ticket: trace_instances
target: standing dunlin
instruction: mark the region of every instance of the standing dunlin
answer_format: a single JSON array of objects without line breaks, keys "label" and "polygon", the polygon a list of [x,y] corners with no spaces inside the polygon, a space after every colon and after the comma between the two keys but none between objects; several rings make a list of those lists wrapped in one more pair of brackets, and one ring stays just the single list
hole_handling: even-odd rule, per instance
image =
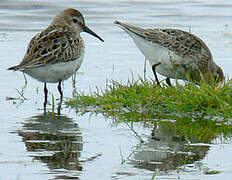
[{"label": "standing dunlin", "polygon": [[27,51],[23,59],[19,65],[8,68],[8,70],[21,71],[38,80],[44,83],[44,95],[45,93],[44,109],[46,109],[47,99],[47,95],[48,91],[45,83],[58,83],[58,88],[60,96],[62,102],[63,94],[61,88],[61,81],[68,79],[71,76],[79,69],[81,65],[83,60],[85,47],[82,39],[80,35],[81,32],[86,32],[94,36],[103,41],[103,39],[85,25],[84,17],[80,12],[74,9],[68,8],[56,15],[51,24],[44,30],[40,33],[33,37],[28,46]]},{"label": "standing dunlin", "polygon": [[125,23],[123,23],[115,20],[115,24],[117,24],[126,32],[131,36],[135,43],[138,48],[150,62],[157,84],[160,85],[156,72],[156,71],[162,75],[167,77],[166,82],[171,87],[170,78],[188,80],[188,76],[193,81],[197,83],[201,81],[203,76],[206,83],[210,84],[215,81],[222,83],[224,79],[223,71],[213,60],[212,54],[207,46],[201,39],[189,32],[177,29],[145,29],[141,28]]}]

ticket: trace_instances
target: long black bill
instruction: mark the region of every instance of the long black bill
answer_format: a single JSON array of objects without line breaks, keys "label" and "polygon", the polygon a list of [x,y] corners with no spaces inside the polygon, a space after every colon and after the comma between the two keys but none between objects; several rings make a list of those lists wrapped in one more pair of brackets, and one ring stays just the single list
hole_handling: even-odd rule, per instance
[{"label": "long black bill", "polygon": [[83,31],[92,35],[97,38],[103,42],[105,41],[93,31],[89,28],[86,26],[85,25]]}]

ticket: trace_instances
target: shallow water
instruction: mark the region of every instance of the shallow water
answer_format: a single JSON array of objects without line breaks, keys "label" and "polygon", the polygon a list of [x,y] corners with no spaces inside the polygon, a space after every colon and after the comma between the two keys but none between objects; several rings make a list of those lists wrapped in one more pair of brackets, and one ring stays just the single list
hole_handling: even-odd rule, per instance
[{"label": "shallow water", "polygon": [[[1,64],[0,75],[1,79],[0,100],[1,113],[0,130],[0,179],[129,179],[151,179],[155,170],[159,169],[155,179],[228,179],[232,176],[231,139],[221,141],[221,138],[211,139],[213,143],[201,142],[191,139],[191,145],[187,147],[183,140],[176,136],[171,127],[166,127],[151,125],[144,126],[139,123],[134,123],[133,128],[145,142],[141,144],[130,128],[130,124],[121,124],[115,125],[113,118],[107,118],[100,114],[96,115],[90,114],[81,115],[63,106],[61,112],[62,116],[54,116],[45,113],[41,110],[43,102],[43,85],[27,76],[28,84],[24,89],[24,79],[21,73],[6,71],[7,67],[17,64],[22,58],[29,40],[35,34],[48,25],[54,15],[59,11],[67,7],[72,7],[78,9],[83,13],[87,25],[104,38],[105,42],[103,43],[87,34],[82,33],[86,46],[86,52],[84,61],[77,76],[74,88],[71,78],[64,83],[64,97],[71,98],[74,91],[83,91],[87,92],[97,86],[104,88],[107,80],[112,79],[126,82],[133,72],[134,77],[143,76],[143,69],[144,57],[136,48],[133,42],[122,30],[112,23],[115,19],[132,23],[142,27],[172,27],[190,30],[202,38],[210,48],[215,60],[223,69],[227,77],[231,77],[231,73],[232,19],[231,9],[232,3],[228,0],[220,1],[189,1],[185,0],[179,1],[175,0],[145,1],[140,0],[134,1],[123,0],[119,1],[74,1],[55,0],[45,1],[20,0],[16,1],[2,0],[0,4],[0,56]],[[55,84],[48,84],[50,102],[52,102],[52,93],[55,98],[59,97]],[[216,170],[221,172],[213,175],[204,174],[209,170]],[[151,67],[147,66],[147,76],[153,78]],[[192,158],[186,159],[186,154],[190,154]],[[25,100],[18,92],[23,94]],[[8,98],[19,98],[14,100]]]}]

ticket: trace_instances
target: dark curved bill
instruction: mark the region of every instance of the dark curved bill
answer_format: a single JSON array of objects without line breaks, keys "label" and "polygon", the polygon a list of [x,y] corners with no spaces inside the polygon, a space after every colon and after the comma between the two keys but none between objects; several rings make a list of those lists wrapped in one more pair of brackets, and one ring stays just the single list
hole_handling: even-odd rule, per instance
[{"label": "dark curved bill", "polygon": [[103,42],[105,41],[93,31],[89,28],[86,26],[85,25],[83,31],[92,35],[97,38]]}]

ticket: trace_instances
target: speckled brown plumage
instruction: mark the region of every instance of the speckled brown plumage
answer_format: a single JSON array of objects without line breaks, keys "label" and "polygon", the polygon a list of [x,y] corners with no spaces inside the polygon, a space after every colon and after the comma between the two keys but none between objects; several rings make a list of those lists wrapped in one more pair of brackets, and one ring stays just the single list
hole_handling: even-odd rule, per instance
[{"label": "speckled brown plumage", "polygon": [[41,32],[33,37],[29,43],[27,50],[22,61],[18,65],[14,66],[8,68],[8,70],[21,71],[38,80],[44,83],[44,108],[46,111],[47,97],[48,91],[45,83],[58,83],[58,89],[60,94],[61,104],[63,96],[61,88],[61,81],[68,79],[71,76],[79,69],[83,61],[85,48],[84,43],[80,35],[81,32],[86,32],[99,39],[103,42],[103,39],[85,25],[84,17],[82,15],[79,11],[71,8],[67,8],[56,15],[49,26]]},{"label": "speckled brown plumage", "polygon": [[29,44],[25,55],[22,61],[19,65],[15,66],[15,69],[24,69],[41,66],[45,65],[58,63],[62,63],[75,60],[79,57],[81,49],[81,48],[78,47],[83,47],[83,40],[77,37],[73,31],[64,26],[56,25],[51,25],[40,33],[33,37]]},{"label": "speckled brown plumage", "polygon": [[221,69],[213,60],[212,54],[207,46],[200,38],[189,32],[178,29],[163,28],[149,29],[145,29],[125,23],[123,23],[115,20],[115,24],[117,24],[129,34],[135,42],[137,46],[149,61],[152,66],[154,65],[157,67],[152,69],[169,78],[183,79],[187,81],[187,73],[193,81],[199,82],[202,80],[201,75],[202,75],[207,83],[211,83],[212,78],[216,79],[221,82],[224,80],[223,72]]}]

